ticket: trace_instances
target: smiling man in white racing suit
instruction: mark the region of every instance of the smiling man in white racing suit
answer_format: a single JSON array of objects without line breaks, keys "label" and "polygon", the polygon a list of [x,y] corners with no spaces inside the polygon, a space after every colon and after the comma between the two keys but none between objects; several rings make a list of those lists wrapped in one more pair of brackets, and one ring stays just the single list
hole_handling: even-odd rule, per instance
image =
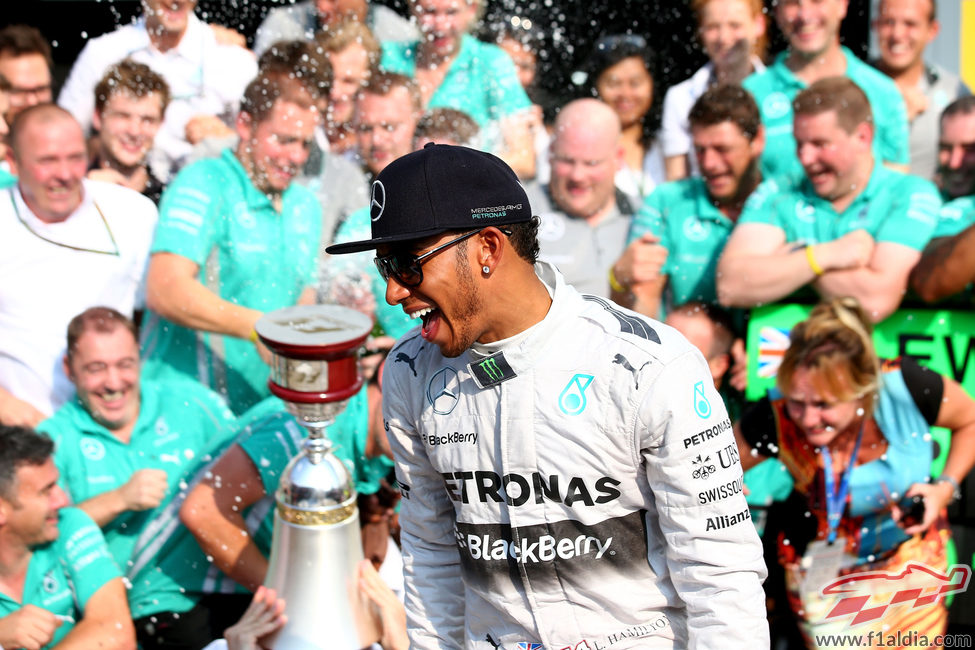
[{"label": "smiling man in white racing suit", "polygon": [[387,301],[424,320],[393,349],[383,377],[384,414],[403,496],[401,518],[411,648],[507,648],[511,649],[757,648],[769,646],[762,581],[766,574],[761,548],[742,493],[742,473],[728,417],[701,354],[675,330],[570,287],[552,265],[535,264],[537,221],[513,172],[494,156],[461,147],[430,145],[389,164],[373,184],[372,239],[335,245],[328,252],[340,253],[377,248],[377,264],[387,281]]}]

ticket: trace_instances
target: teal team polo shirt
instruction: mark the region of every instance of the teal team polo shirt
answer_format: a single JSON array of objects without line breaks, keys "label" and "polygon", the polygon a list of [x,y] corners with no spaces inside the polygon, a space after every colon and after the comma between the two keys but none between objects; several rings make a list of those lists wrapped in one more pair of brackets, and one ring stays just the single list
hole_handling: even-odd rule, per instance
[{"label": "teal team polo shirt", "polygon": [[62,624],[55,630],[52,640],[45,648],[53,647],[60,642],[83,616],[89,599],[103,586],[111,580],[120,577],[119,571],[111,557],[101,532],[88,515],[75,508],[62,508],[59,512],[58,539],[33,549],[23,588],[22,602],[17,602],[0,591],[0,617],[4,617],[29,604],[49,611],[62,617]]},{"label": "teal team polo shirt", "polygon": [[[386,282],[379,273],[374,261],[376,254],[373,249],[356,253],[331,256],[327,263],[331,268],[330,274],[337,278],[346,278],[352,281],[355,288],[360,291],[370,291],[375,301],[375,315],[377,321],[387,335],[397,339],[414,327],[419,322],[407,316],[400,305],[391,305],[385,300]],[[335,235],[335,242],[340,243],[371,239],[370,208],[362,208],[352,213],[338,228]]]},{"label": "teal team polo shirt", "polygon": [[698,176],[659,185],[646,200],[634,218],[628,238],[628,244],[648,232],[660,237],[660,245],[667,249],[668,256],[660,272],[668,276],[667,292],[671,295],[666,306],[671,308],[691,300],[717,304],[715,273],[718,259],[735,224],[711,202],[704,180]]},{"label": "teal team polo shirt", "polygon": [[[160,571],[157,565],[165,560],[172,566],[189,562],[193,571],[203,573],[208,568],[195,540],[178,521],[178,507],[192,477],[227,446],[237,432],[236,418],[216,394],[195,382],[142,380],[140,412],[128,444],[124,444],[92,418],[78,401],[68,403],[38,427],[56,442],[55,461],[61,473],[61,482],[75,504],[124,485],[135,471],[148,468],[164,470],[169,478],[166,498],[154,509],[140,512],[126,511],[104,526],[104,534],[112,555],[131,583],[129,598],[134,618],[162,611],[188,611],[197,600],[185,591],[172,571]],[[189,537],[193,545],[174,552],[171,541],[173,535]],[[178,558],[164,557],[175,552]]]},{"label": "teal team polo shirt", "polygon": [[[266,312],[296,304],[302,291],[316,282],[322,222],[320,205],[312,192],[293,183],[282,195],[282,211],[276,212],[268,196],[257,190],[233,152],[228,149],[218,158],[206,159],[183,168],[163,194],[152,253],[172,252],[199,264],[198,279],[212,292],[231,303]],[[195,378],[224,396],[234,412],[239,414],[269,394],[267,383],[269,370],[251,341],[181,327],[150,311],[144,328],[143,353],[149,372],[157,377],[166,372],[165,366]]]},{"label": "teal team polo shirt", "polygon": [[17,177],[11,174],[7,171],[3,169],[0,169],[0,190],[6,189],[15,185],[17,181]]},{"label": "teal team polo shirt", "polygon": [[829,242],[857,229],[864,229],[878,242],[893,242],[920,251],[925,247],[936,227],[941,200],[936,187],[930,182],[919,177],[901,173],[876,163],[867,186],[842,213],[837,214],[829,201],[816,195],[804,174],[800,180],[781,178],[765,180],[750,196],[739,219],[739,223],[762,223],[776,226],[784,230],[786,242],[809,244]]},{"label": "teal team polo shirt", "polygon": [[[531,107],[531,102],[519,82],[514,64],[508,55],[498,46],[482,42],[465,33],[461,39],[459,52],[447,71],[443,80],[430,99],[427,109],[442,107],[457,109],[466,113],[482,127],[490,123]],[[415,77],[417,43],[383,42],[381,67],[387,71]]]},{"label": "teal team polo shirt", "polygon": [[[761,161],[763,174],[766,178],[803,172],[796,154],[796,144],[793,133],[793,113],[792,102],[798,93],[807,87],[806,83],[797,78],[785,64],[789,52],[782,52],[774,63],[763,71],[754,73],[744,80],[743,86],[753,94],[761,114],[761,119],[766,131],[766,142]],[[871,105],[875,127],[873,145],[876,160],[907,165],[909,161],[909,128],[904,101],[895,84],[887,77],[859,59],[846,47],[841,48],[846,61],[846,75],[864,91]]]},{"label": "teal team polo shirt", "polygon": [[955,236],[975,223],[975,196],[965,196],[953,200],[944,204],[939,214],[938,225],[932,238]]}]

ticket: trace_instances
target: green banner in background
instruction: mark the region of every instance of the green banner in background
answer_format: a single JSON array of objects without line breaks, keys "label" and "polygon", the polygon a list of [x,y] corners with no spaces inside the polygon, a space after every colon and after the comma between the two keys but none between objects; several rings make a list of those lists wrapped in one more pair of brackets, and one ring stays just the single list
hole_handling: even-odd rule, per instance
[{"label": "green banner in background", "polygon": [[[913,356],[921,364],[958,381],[971,396],[975,393],[975,312],[955,310],[904,309],[896,312],[875,327],[873,337],[876,350],[880,358],[895,358],[899,356]],[[748,383],[746,394],[748,400],[759,400],[774,385],[777,368],[788,345],[788,333],[795,324],[805,319],[812,309],[811,305],[784,304],[761,307],[752,310],[746,340],[748,363]],[[931,468],[934,475],[940,474],[947,450],[947,432],[936,428],[932,433],[938,441],[941,452]]]}]

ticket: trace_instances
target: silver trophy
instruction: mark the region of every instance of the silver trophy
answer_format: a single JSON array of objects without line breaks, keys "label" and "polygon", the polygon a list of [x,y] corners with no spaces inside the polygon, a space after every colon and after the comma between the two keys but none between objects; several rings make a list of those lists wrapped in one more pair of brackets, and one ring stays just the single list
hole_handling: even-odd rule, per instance
[{"label": "silver trophy", "polygon": [[286,308],[267,314],[255,325],[259,338],[272,352],[269,388],[310,432],[302,450],[288,464],[277,487],[272,546],[265,584],[285,597],[288,622],[267,641],[272,648],[284,650],[328,649],[359,650],[377,641],[381,635],[366,599],[358,590],[357,563],[363,559],[355,485],[349,470],[333,453],[326,429],[363,384],[358,371],[358,351],[373,327],[372,320],[361,312],[337,305],[311,305]]}]

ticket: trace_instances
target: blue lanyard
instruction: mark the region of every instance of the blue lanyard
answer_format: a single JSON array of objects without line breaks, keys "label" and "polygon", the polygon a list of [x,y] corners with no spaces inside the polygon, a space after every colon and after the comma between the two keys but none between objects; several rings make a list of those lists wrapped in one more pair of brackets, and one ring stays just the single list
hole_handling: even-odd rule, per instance
[{"label": "blue lanyard", "polygon": [[839,524],[841,519],[849,489],[850,476],[854,467],[863,436],[866,418],[862,423],[847,467],[841,475],[840,486],[836,489],[833,473],[831,458],[827,445],[819,447],[824,460],[824,476],[825,498],[827,510],[828,535],[827,542],[831,545],[836,541]]}]

